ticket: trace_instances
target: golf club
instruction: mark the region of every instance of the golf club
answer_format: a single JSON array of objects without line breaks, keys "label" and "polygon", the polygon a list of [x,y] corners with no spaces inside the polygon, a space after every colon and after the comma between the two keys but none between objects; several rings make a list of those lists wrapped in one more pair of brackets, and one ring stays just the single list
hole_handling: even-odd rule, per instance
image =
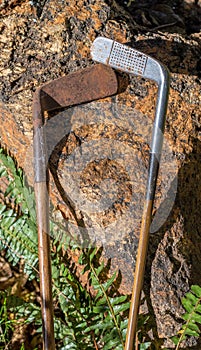
[{"label": "golf club", "polygon": [[49,180],[48,173],[48,163],[45,136],[45,128],[46,120],[44,112],[87,102],[114,95],[124,89],[124,84],[120,76],[110,68],[100,64],[91,67],[80,70],[76,72],[50,82],[37,89],[34,95],[33,104],[34,147],[34,186],[36,202],[38,237],[39,270],[42,320],[43,346],[43,350],[55,350],[52,290],[51,263],[50,248],[49,213],[49,207],[48,184]]},{"label": "golf club", "polygon": [[97,37],[93,43],[91,50],[93,60],[111,67],[128,73],[134,75],[138,75],[156,82],[158,86],[158,92],[154,124],[152,134],[152,140],[150,152],[149,167],[145,201],[144,206],[138,248],[131,302],[126,339],[125,350],[132,350],[134,347],[138,314],[142,287],[144,276],[149,235],[153,205],[155,194],[160,158],[162,147],[166,113],[167,109],[169,89],[169,73],[166,67],[153,58],[130,47],[107,38],[101,37]]}]

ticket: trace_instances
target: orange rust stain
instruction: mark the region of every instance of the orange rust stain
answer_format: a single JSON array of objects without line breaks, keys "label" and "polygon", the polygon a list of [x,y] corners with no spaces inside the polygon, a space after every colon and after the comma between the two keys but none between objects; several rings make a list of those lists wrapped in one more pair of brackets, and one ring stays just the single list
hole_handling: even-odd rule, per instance
[{"label": "orange rust stain", "polygon": [[28,139],[19,129],[16,123],[15,117],[2,105],[4,104],[0,102],[0,108],[1,122],[0,124],[1,146],[9,150],[14,157],[15,157],[17,161],[19,166],[23,167],[26,156],[27,149],[30,143]]},{"label": "orange rust stain", "polygon": [[61,24],[65,23],[66,17],[67,16],[63,13],[61,14],[59,14],[55,19],[54,24]]}]

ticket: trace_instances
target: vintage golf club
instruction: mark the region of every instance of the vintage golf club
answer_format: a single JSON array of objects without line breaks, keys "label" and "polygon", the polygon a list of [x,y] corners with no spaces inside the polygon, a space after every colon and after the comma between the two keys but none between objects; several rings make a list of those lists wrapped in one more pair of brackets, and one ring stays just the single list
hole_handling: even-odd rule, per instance
[{"label": "vintage golf club", "polygon": [[97,37],[93,43],[91,50],[93,60],[107,65],[111,67],[134,75],[138,75],[156,82],[158,86],[158,92],[154,124],[152,134],[152,141],[150,153],[149,167],[145,201],[142,219],[136,264],[134,276],[134,280],[129,317],[126,339],[125,350],[133,350],[135,339],[138,313],[141,293],[145,269],[147,251],[152,212],[159,166],[161,152],[162,148],[164,128],[168,101],[169,87],[169,73],[166,67],[156,60],[149,56],[125,45],[103,37]]},{"label": "vintage golf club", "polygon": [[45,135],[45,119],[44,112],[87,102],[114,95],[124,89],[124,83],[120,76],[111,68],[98,63],[97,65],[87,68],[81,70],[50,82],[37,89],[34,95],[33,106],[34,142],[34,171],[35,175],[34,184],[37,216],[38,236],[39,271],[43,334],[43,350],[55,350],[53,311],[51,265],[50,248],[49,213],[48,182],[49,182],[48,173],[48,164]]}]

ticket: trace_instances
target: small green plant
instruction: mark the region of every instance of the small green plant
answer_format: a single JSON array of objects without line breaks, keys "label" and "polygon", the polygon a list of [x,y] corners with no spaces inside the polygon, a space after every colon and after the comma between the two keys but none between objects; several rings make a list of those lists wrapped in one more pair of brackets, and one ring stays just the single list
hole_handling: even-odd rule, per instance
[{"label": "small green plant", "polygon": [[200,335],[200,330],[199,326],[201,325],[201,289],[198,285],[194,285],[192,286],[191,287],[191,292],[186,293],[186,294],[182,300],[182,304],[186,312],[182,315],[182,318],[185,322],[182,326],[180,331],[178,332],[178,336],[173,337],[172,340],[175,343],[176,347],[175,349],[178,350],[180,347],[182,342],[189,336],[199,337]]},{"label": "small green plant", "polygon": [[37,241],[36,218],[34,202],[34,194],[25,184],[24,178],[22,170],[17,168],[14,160],[1,149],[0,150],[0,177],[5,187],[3,194],[4,199],[0,204],[0,250],[5,250],[8,261],[15,265],[24,257],[26,258],[25,270],[24,272],[28,274],[30,279],[36,276],[35,268],[37,270],[38,257],[37,259]]}]

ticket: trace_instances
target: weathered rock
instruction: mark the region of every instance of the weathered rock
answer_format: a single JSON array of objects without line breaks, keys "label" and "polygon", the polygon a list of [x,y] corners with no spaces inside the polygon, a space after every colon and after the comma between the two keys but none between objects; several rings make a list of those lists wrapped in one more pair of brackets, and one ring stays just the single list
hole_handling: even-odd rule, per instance
[{"label": "weathered rock", "polygon": [[[170,11],[170,16],[179,16],[179,23],[154,30],[152,21],[156,20],[155,27],[160,26],[162,7],[152,8],[152,16],[148,25],[149,31],[145,28],[147,15],[141,8],[135,16],[135,20],[144,18],[144,22],[136,24],[132,17],[135,1],[130,8],[120,6],[114,1],[81,0],[65,1],[51,0],[42,7],[33,7],[29,1],[9,2],[9,6],[2,6],[0,29],[1,60],[0,64],[1,76],[1,122],[0,127],[1,145],[9,150],[16,158],[20,166],[31,169],[32,124],[31,111],[33,93],[37,86],[68,73],[92,64],[90,56],[90,45],[97,35],[103,35],[122,42],[127,42],[134,47],[158,59],[168,66],[171,73],[171,83],[168,112],[165,132],[164,163],[160,174],[154,210],[157,218],[152,228],[144,288],[145,295],[155,314],[158,334],[161,339],[170,337],[178,329],[182,310],[180,299],[192,283],[201,284],[199,268],[201,261],[200,249],[201,245],[200,218],[201,201],[200,194],[201,181],[200,156],[201,128],[200,95],[200,49],[201,36],[199,22],[188,31],[186,17],[192,10],[197,17],[201,8],[186,1],[181,12],[174,14]],[[120,292],[130,293],[138,239],[148,160],[150,129],[153,123],[157,88],[152,82],[132,77],[126,91],[114,98],[63,112],[53,118],[48,125],[49,139],[53,140],[50,133],[62,132],[63,138],[59,140],[51,159],[52,174],[57,177],[57,188],[51,180],[51,195],[58,217],[60,210],[73,234],[76,227],[76,219],[65,202],[66,196],[73,198],[77,216],[82,219],[85,227],[84,234],[104,245],[104,256],[111,259],[111,269],[120,269],[122,278]],[[73,123],[72,132],[65,136],[65,129],[69,112]],[[171,343],[166,341],[166,346],[171,347]],[[177,184],[176,199],[174,193]]]}]

